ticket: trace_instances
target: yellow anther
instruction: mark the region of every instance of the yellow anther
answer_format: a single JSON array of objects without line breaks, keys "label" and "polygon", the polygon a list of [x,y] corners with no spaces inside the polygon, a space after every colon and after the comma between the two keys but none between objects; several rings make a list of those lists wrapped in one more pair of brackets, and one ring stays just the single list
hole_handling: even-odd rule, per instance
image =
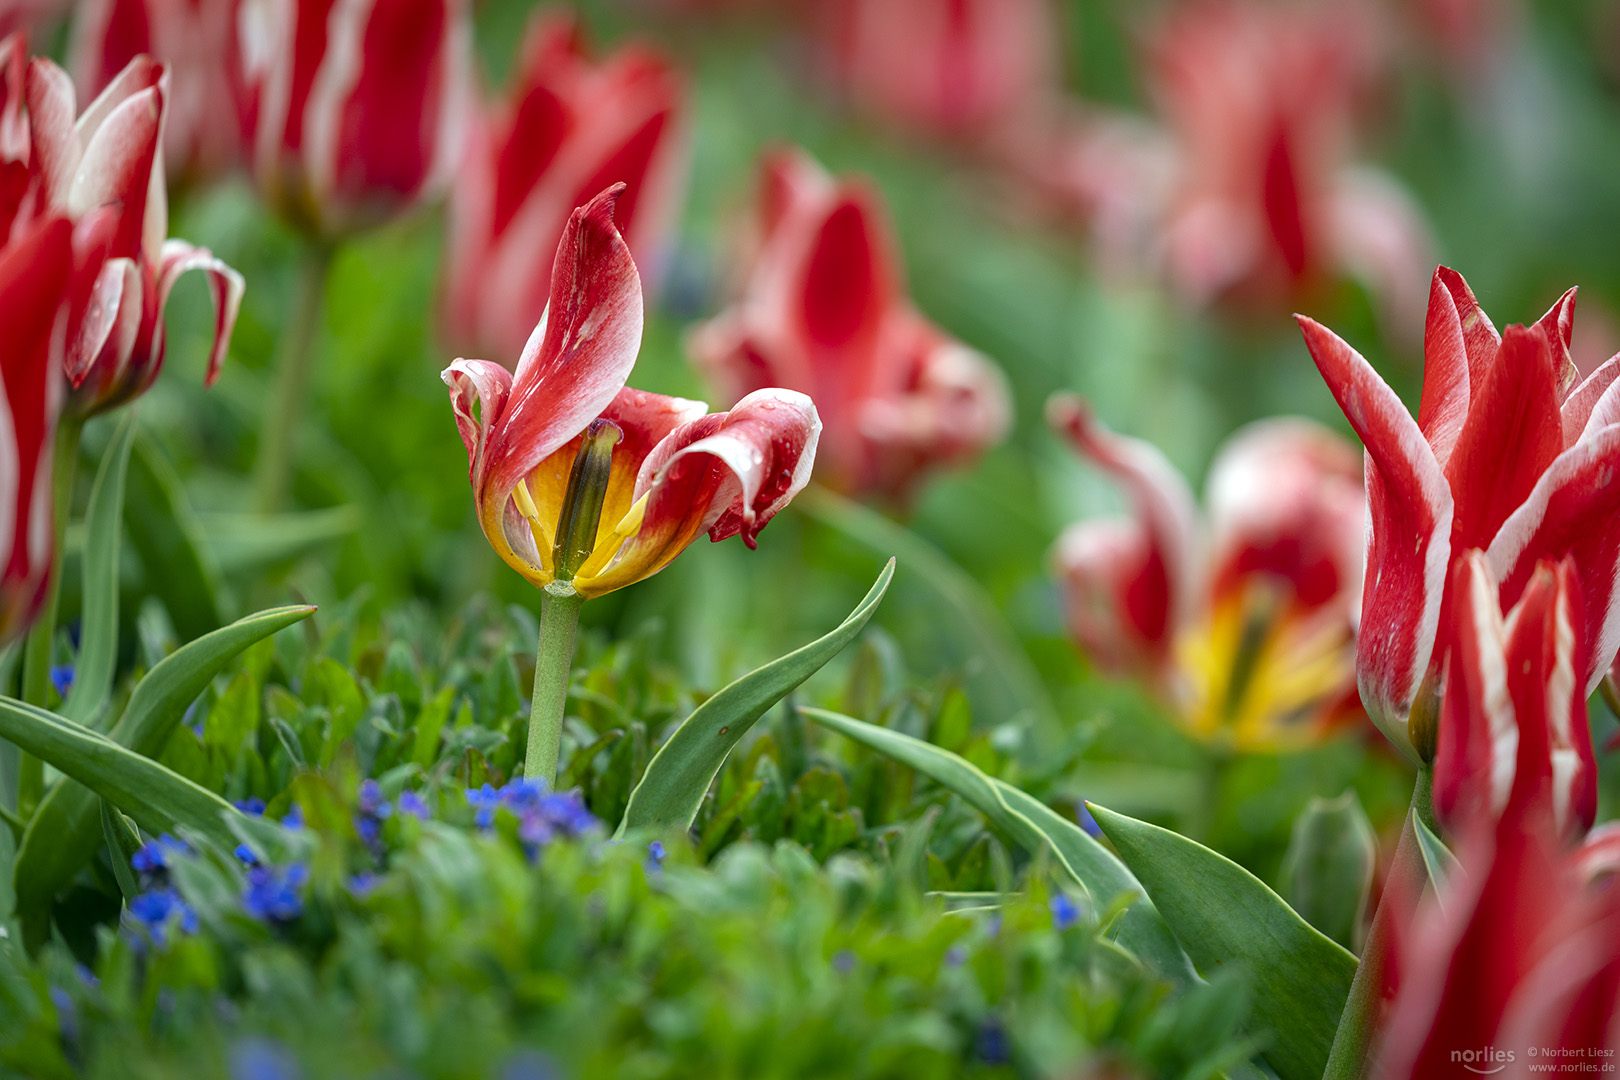
[{"label": "yellow anther", "polygon": [[538,512],[527,486],[526,479],[520,478],[512,493],[520,514],[532,522],[538,522]]},{"label": "yellow anther", "polygon": [[614,531],[618,536],[628,538],[634,536],[640,529],[644,519],[650,491],[638,499],[615,527]]}]

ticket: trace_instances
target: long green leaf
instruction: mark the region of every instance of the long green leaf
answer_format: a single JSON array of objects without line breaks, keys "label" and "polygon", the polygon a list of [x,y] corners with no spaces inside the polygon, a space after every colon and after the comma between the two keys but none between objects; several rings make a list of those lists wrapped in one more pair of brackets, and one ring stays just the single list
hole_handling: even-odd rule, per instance
[{"label": "long green leaf", "polygon": [[1442,907],[1445,902],[1445,883],[1458,865],[1456,857],[1438,836],[1415,814],[1412,819],[1415,827],[1415,832],[1425,867]]},{"label": "long green leaf", "polygon": [[1119,921],[1115,941],[1166,977],[1186,985],[1196,978],[1187,957],[1153,907],[1142,886],[1120,860],[1075,824],[1020,789],[990,777],[961,757],[925,741],[834,712],[806,707],[799,712],[859,743],[904,763],[950,789],[979,810],[1031,854],[1049,843],[1060,865],[1088,892],[1101,911],[1123,894],[1139,895]]},{"label": "long green leaf", "polygon": [[1254,1016],[1271,1030],[1265,1058],[1282,1080],[1320,1080],[1357,965],[1355,956],[1305,922],[1265,884],[1229,859],[1173,832],[1090,805],[1093,816],[1148,893],[1194,963],[1207,975],[1233,965],[1247,969],[1254,992]]},{"label": "long green leaf", "polygon": [[[155,761],[123,747],[107,737],[16,699],[0,696],[0,735],[131,814],[148,832],[166,832],[184,824],[226,847],[235,848],[237,834],[227,825],[228,816],[240,813],[227,801]],[[19,855],[17,885],[28,884]]]},{"label": "long green leaf", "polygon": [[825,665],[860,633],[883,597],[893,577],[895,562],[891,558],[864,599],[835,630],[729,684],[693,711],[649,763],[641,781],[632,792],[619,831],[640,827],[690,826],[706,792],[731,749],[765,712]]},{"label": "long green leaf", "polygon": [[129,538],[146,570],[148,587],[161,599],[182,641],[198,638],[229,621],[219,569],[204,542],[180,480],[160,449],[144,436],[136,439],[128,475],[125,515]]},{"label": "long green leaf", "polygon": [[132,823],[106,799],[99,799],[100,814],[103,837],[106,844],[115,879],[126,902],[132,900],[139,893],[139,887],[133,871],[131,860],[140,847],[140,841]]},{"label": "long green leaf", "polygon": [[963,636],[966,653],[983,664],[986,676],[999,684],[999,698],[1006,703],[1005,718],[1011,720],[1018,712],[1042,723],[1056,723],[1056,711],[1037,670],[1007,624],[1000,609],[985,592],[980,583],[924,538],[869,508],[816,485],[809,486],[793,503],[794,508],[876,554],[900,556],[908,574],[923,584],[942,606],[943,625]]},{"label": "long green leaf", "polygon": [[[183,646],[157,664],[136,687],[121,717],[108,736],[116,744],[144,758],[155,757],[189,706],[223,667],[249,646],[309,616],[315,609],[307,605],[272,609],[250,616]],[[15,866],[19,905],[27,911],[41,907],[62,888],[94,853],[99,837],[99,816],[94,793],[81,784],[63,780],[53,785],[37,808],[24,835]],[[131,807],[113,797],[111,802],[140,819]]]},{"label": "long green leaf", "polygon": [[316,547],[358,532],[363,522],[363,515],[356,506],[341,506],[324,509],[267,515],[253,514],[197,514],[200,534],[221,570],[231,574],[288,561]]},{"label": "long green leaf", "polygon": [[135,410],[126,411],[103,457],[92,488],[86,521],[86,538],[83,552],[81,638],[72,687],[61,714],[79,723],[91,723],[107,707],[117,662],[119,617],[119,568],[125,483],[135,425]]}]

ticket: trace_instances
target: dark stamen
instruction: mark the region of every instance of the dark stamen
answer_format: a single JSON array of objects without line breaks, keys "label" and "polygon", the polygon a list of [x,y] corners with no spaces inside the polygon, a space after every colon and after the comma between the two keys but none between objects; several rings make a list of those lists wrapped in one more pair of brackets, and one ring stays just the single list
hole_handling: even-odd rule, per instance
[{"label": "dark stamen", "polygon": [[596,418],[588,427],[572,467],[557,528],[553,557],[557,581],[569,581],[590,556],[593,551],[611,472],[613,447],[622,439],[622,430],[610,420]]}]

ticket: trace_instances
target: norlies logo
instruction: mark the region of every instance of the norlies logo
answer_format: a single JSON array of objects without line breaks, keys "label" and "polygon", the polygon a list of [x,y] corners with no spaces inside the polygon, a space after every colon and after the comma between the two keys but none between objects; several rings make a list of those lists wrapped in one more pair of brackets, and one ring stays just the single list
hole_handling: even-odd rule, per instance
[{"label": "norlies logo", "polygon": [[1451,1061],[1461,1065],[1471,1072],[1481,1075],[1491,1075],[1503,1071],[1507,1066],[1515,1061],[1515,1052],[1510,1050],[1499,1050],[1493,1047],[1485,1047],[1479,1049],[1455,1050],[1451,1051]]}]

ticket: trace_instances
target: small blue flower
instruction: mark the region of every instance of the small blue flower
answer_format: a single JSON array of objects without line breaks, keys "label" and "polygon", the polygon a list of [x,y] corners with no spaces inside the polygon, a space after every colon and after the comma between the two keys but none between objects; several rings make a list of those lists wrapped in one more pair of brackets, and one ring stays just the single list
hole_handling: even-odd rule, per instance
[{"label": "small blue flower", "polygon": [[1095,838],[1102,838],[1102,830],[1084,803],[1080,803],[1077,808],[1078,823],[1083,830]]},{"label": "small blue flower", "polygon": [[76,672],[74,664],[63,664],[61,665],[52,665],[49,670],[49,681],[60,699],[66,699],[74,684]]},{"label": "small blue flower", "polygon": [[367,898],[380,883],[381,879],[377,874],[369,872],[364,872],[351,876],[347,883],[348,890],[356,899],[363,900]]},{"label": "small blue flower", "polygon": [[1067,930],[1079,921],[1080,913],[1078,906],[1067,894],[1059,892],[1054,894],[1049,901],[1049,906],[1054,928],[1059,931]]},{"label": "small blue flower", "polygon": [[303,812],[299,804],[293,803],[289,808],[287,814],[282,817],[281,823],[284,827],[294,830],[303,829],[305,822]]},{"label": "small blue flower", "polygon": [[233,806],[240,811],[250,816],[261,817],[265,814],[266,804],[263,799],[256,797],[250,797],[245,799],[234,801]]},{"label": "small blue flower", "polygon": [[661,841],[654,840],[648,844],[648,855],[645,861],[645,869],[650,874],[660,872],[667,853]]},{"label": "small blue flower", "polygon": [[204,735],[204,726],[201,720],[196,718],[198,703],[194,700],[185,711],[182,718],[182,722],[200,741]]},{"label": "small blue flower", "polygon": [[491,784],[486,782],[480,789],[468,789],[465,793],[467,803],[476,809],[475,822],[480,829],[488,829],[493,826],[496,810],[500,807],[501,797]]},{"label": "small blue flower", "polygon": [[430,809],[421,797],[415,791],[407,790],[400,794],[398,801],[398,809],[404,814],[426,821],[431,815]]},{"label": "small blue flower", "polygon": [[358,794],[359,811],[362,814],[380,819],[386,818],[392,814],[392,805],[383,798],[380,786],[375,779],[366,779],[360,786]]},{"label": "small blue flower", "polygon": [[850,949],[842,949],[835,953],[830,962],[834,971],[842,975],[847,974],[856,967],[857,957]]},{"label": "small blue flower", "polygon": [[152,890],[139,894],[128,902],[127,912],[133,922],[144,928],[154,942],[160,946],[166,945],[168,931],[177,924],[184,933],[195,933],[198,928],[197,914],[177,892],[170,888]]},{"label": "small blue flower", "polygon": [[957,944],[950,947],[945,954],[944,961],[948,967],[959,967],[967,960],[967,951],[964,946]]},{"label": "small blue flower", "polygon": [[553,1059],[542,1052],[527,1050],[517,1052],[502,1065],[497,1080],[559,1080],[560,1074]]},{"label": "small blue flower", "polygon": [[138,872],[144,874],[155,874],[170,868],[175,857],[182,855],[189,854],[191,850],[185,842],[174,838],[171,834],[164,833],[154,840],[149,840],[131,856],[131,866]]},{"label": "small blue flower", "polygon": [[990,1065],[1007,1064],[1011,1058],[1010,1040],[1000,1021],[994,1017],[987,1017],[980,1025],[977,1031],[975,1041],[975,1051],[980,1060]]},{"label": "small blue flower", "polygon": [[60,987],[52,986],[49,990],[49,995],[56,1012],[60,1035],[65,1042],[74,1043],[78,1041],[79,1035],[78,1015],[74,1000],[66,990]]},{"label": "small blue flower", "polygon": [[302,892],[307,882],[307,867],[301,863],[293,863],[281,868],[259,864],[248,870],[246,884],[241,895],[242,906],[248,915],[261,921],[276,924],[288,923],[299,917],[303,910]]},{"label": "small blue flower", "polygon": [[100,980],[88,967],[81,963],[75,964],[75,973],[82,983],[88,988],[93,989],[99,988],[100,984]]},{"label": "small blue flower", "polygon": [[235,848],[233,853],[237,859],[245,865],[251,867],[259,864],[259,860],[248,845],[244,843],[239,845]]},{"label": "small blue flower", "polygon": [[301,1080],[303,1075],[295,1055],[281,1043],[261,1036],[248,1036],[240,1039],[231,1047],[228,1057],[229,1080]]}]

